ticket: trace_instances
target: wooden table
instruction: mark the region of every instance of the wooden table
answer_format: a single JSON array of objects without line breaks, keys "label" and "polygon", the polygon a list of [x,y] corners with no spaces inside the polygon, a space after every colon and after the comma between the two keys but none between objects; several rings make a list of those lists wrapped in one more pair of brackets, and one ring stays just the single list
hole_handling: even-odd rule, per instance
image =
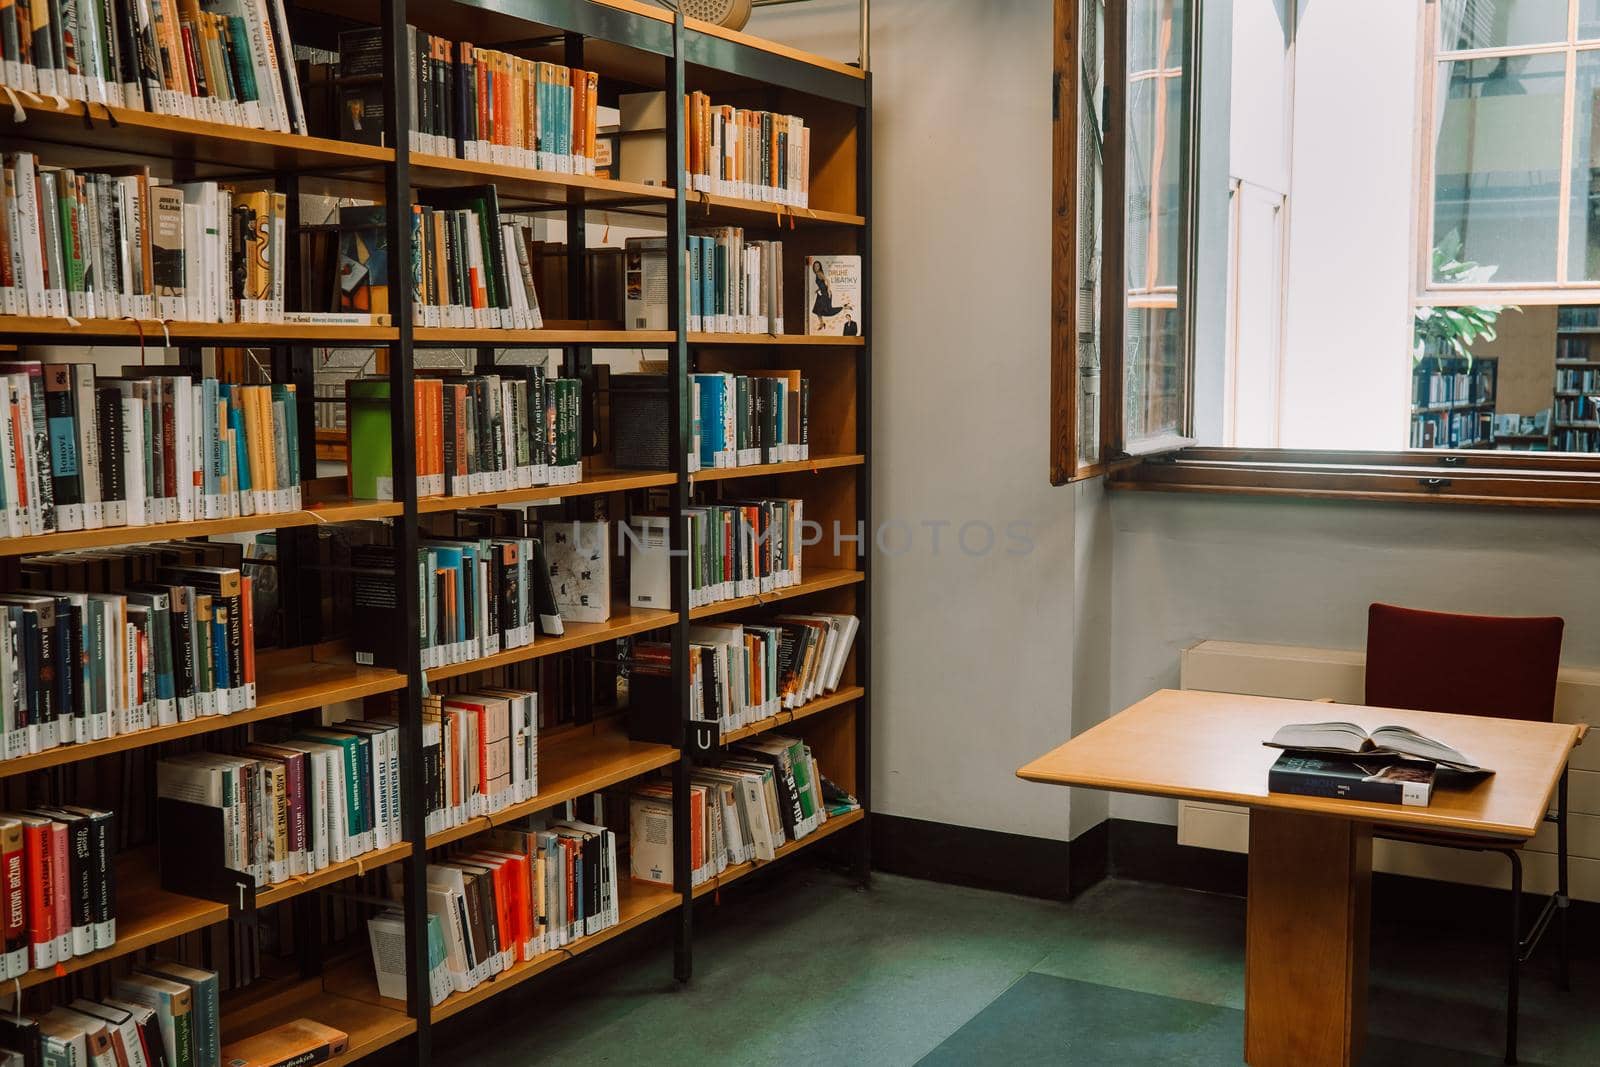
[{"label": "wooden table", "polygon": [[[1044,783],[1244,805],[1251,809],[1246,959],[1245,1060],[1256,1067],[1346,1065],[1358,1060],[1364,1036],[1373,826],[1492,839],[1515,846],[1533,837],[1542,822],[1563,767],[1585,731],[1582,726],[1451,715],[1207,692],[1161,690],[1021,768],[1018,777]],[[1498,773],[1484,779],[1435,788],[1430,806],[1420,807],[1267,793],[1268,769],[1279,753],[1261,744],[1285,724],[1334,720],[1354,722],[1368,729],[1401,724],[1442,741]]]}]

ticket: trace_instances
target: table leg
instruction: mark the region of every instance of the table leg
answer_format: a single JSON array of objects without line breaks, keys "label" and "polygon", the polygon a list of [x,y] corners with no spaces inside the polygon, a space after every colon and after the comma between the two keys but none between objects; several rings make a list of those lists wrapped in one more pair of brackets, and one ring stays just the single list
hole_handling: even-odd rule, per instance
[{"label": "table leg", "polygon": [[1359,1059],[1364,1042],[1367,960],[1369,941],[1372,825],[1336,818],[1255,808],[1251,810],[1246,961],[1245,1061],[1253,1067],[1349,1065]]}]

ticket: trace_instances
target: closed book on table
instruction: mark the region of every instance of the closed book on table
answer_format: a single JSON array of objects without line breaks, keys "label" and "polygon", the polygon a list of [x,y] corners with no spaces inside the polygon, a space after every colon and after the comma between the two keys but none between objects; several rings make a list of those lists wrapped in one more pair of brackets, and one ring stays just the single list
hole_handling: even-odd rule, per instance
[{"label": "closed book on table", "polygon": [[1353,759],[1284,752],[1269,770],[1268,792],[1422,806],[1428,806],[1436,771],[1435,765],[1418,761],[1379,757]]}]

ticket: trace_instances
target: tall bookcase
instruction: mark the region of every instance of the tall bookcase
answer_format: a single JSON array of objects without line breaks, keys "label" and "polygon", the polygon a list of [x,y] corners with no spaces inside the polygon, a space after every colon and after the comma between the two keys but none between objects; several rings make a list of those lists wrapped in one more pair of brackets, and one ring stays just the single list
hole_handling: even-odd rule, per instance
[{"label": "tall bookcase", "polygon": [[[383,148],[78,103],[23,98],[24,122],[0,118],[8,146],[34,150],[48,161],[83,166],[144,161],[172,179],[258,180],[288,194],[290,233],[299,231],[299,194],[357,188],[390,205],[409,204],[416,189],[493,183],[503,202],[565,216],[571,277],[580,281],[587,229],[597,212],[664,220],[669,252],[669,323],[665,331],[628,331],[585,315],[579,283],[574,317],[530,331],[414,327],[408,286],[391,284],[392,327],[200,324],[0,317],[0,347],[171,344],[185,366],[198,367],[203,345],[270,349],[273,381],[296,383],[306,509],[296,513],[0,539],[0,556],[264,530],[278,530],[286,646],[260,656],[257,708],[0,762],[5,779],[204,734],[239,737],[250,722],[318,714],[326,705],[393,693],[400,700],[404,842],[305,878],[259,890],[254,903],[202,900],[163,891],[148,852],[119,855],[118,938],[113,948],[65,964],[67,974],[94,968],[224,921],[249,922],[254,911],[398,863],[406,906],[408,1002],[379,997],[363,936],[343,958],[303,945],[297,973],[258,981],[223,999],[225,1040],[304,1015],[350,1032],[344,1064],[408,1039],[413,1063],[431,1058],[431,1027],[634,927],[672,916],[677,979],[692,975],[694,901],[751,873],[753,865],[736,866],[700,887],[689,884],[689,774],[728,744],[774,728],[805,737],[825,774],[859,799],[862,808],[779,850],[779,859],[829,837],[846,844],[857,876],[865,883],[870,864],[871,568],[871,79],[861,70],[631,0],[301,0],[289,9],[295,44],[333,49],[340,29],[363,23],[383,27],[386,134]],[[568,624],[565,634],[477,661],[426,670],[409,643],[396,671],[356,666],[346,644],[319,641],[314,604],[294,602],[316,594],[315,567],[299,573],[295,534],[328,523],[386,520],[400,561],[415,559],[422,517],[450,509],[647,492],[666,494],[673,514],[700,498],[761,493],[801,498],[823,536],[804,548],[801,583],[776,593],[690,608],[687,553],[672,562],[672,610],[616,609],[604,624]],[[668,174],[684,174],[684,93],[701,88],[723,101],[801,115],[812,129],[811,208],[793,208],[656,186],[417,154],[408,148],[409,76],[404,34],[406,25],[599,72],[603,102],[618,89],[666,91]],[[663,769],[670,773],[675,801],[675,887],[626,884],[620,925],[509,970],[429,1008],[423,877],[430,852],[482,830]],[[482,368],[508,347],[559,348],[564,372],[575,376],[607,349],[656,349],[667,353],[672,469],[662,472],[586,470],[581,483],[467,497],[417,499],[412,408],[417,352],[431,347],[476,350]],[[614,715],[540,737],[539,795],[470,826],[427,835],[422,807],[422,700],[430,682],[582,649],[603,657],[611,642],[650,633],[670,636],[680,735],[675,745],[632,741]],[[776,599],[798,608],[854,613],[862,624],[838,691],[727,736],[688,717],[688,629],[693,620],[751,612]],[[858,336],[830,337],[698,334],[687,331],[684,240],[690,226],[735,224],[784,240],[787,328],[800,330],[808,307],[805,255],[854,253],[863,260]],[[810,460],[689,473],[691,372],[799,367],[811,381]],[[396,500],[362,501],[342,496],[343,479],[317,480],[312,351],[320,347],[373,347],[387,352]],[[400,566],[396,624],[416,618],[419,592],[415,567]],[[390,211],[387,236],[391,263],[411,262],[407,213]],[[299,305],[298,241],[289,241],[289,307]],[[24,991],[63,976],[40,970],[20,980]],[[683,548],[684,531],[674,523],[673,547]]]}]

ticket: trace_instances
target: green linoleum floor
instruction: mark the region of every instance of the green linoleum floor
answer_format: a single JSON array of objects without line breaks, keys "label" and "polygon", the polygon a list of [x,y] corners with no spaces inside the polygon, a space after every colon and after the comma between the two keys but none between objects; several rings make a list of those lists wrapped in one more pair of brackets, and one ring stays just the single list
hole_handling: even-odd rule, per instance
[{"label": "green linoleum floor", "polygon": [[[667,926],[619,956],[563,977],[563,968],[445,1024],[433,1043],[439,1063],[552,1064],[680,1064],[1237,1063],[1242,1042],[1243,900],[1129,882],[1106,881],[1068,905],[878,874],[866,893],[833,872],[798,865],[698,913],[694,981],[682,989],[673,982]],[[1499,1061],[1503,992],[1498,910],[1481,931],[1385,916],[1380,899],[1372,951],[1369,1065],[1491,1064]],[[1573,993],[1559,993],[1542,959],[1524,981],[1522,1060],[1547,1067],[1600,1063],[1600,946],[1581,945],[1575,956]]]}]

